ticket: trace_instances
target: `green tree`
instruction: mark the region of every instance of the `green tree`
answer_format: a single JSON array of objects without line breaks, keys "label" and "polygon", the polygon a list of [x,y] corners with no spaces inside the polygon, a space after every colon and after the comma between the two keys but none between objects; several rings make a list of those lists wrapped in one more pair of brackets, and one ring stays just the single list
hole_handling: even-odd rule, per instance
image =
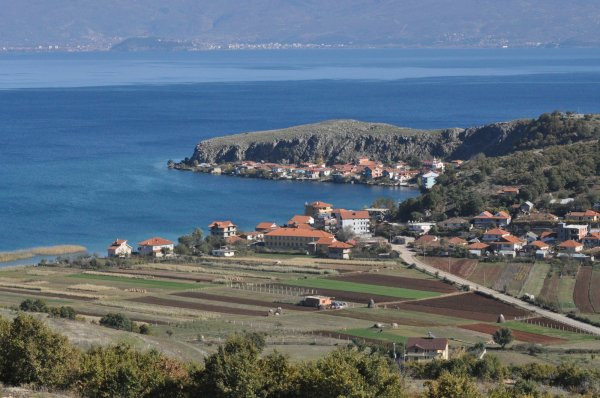
[{"label": "green tree", "polygon": [[9,327],[3,322],[0,328],[2,332],[0,336],[0,355],[1,361],[0,378],[2,382],[12,385],[18,385],[31,383],[40,386],[55,388],[64,388],[70,386],[79,364],[80,354],[68,341],[65,337],[51,331],[39,320],[27,315],[22,314],[17,316]]},{"label": "green tree", "polygon": [[134,327],[133,326],[133,322],[125,315],[121,313],[109,313],[100,319],[99,323],[104,326],[119,330],[133,331]]},{"label": "green tree", "polygon": [[444,371],[437,380],[431,381],[426,383],[427,387],[426,398],[480,398],[481,394],[479,393],[475,384],[468,376],[460,375],[455,375],[447,371]]},{"label": "green tree", "polygon": [[346,397],[381,398],[404,397],[405,395],[402,381],[396,365],[390,360],[378,354],[371,355],[351,349],[341,349],[332,352],[324,358],[314,363],[305,364],[300,370],[296,392],[293,396],[299,398],[309,398],[313,397],[328,398]]},{"label": "green tree", "polygon": [[44,313],[48,312],[48,307],[45,301],[41,299],[37,299],[33,300],[31,299],[27,299],[20,303],[20,309],[21,311],[30,312],[40,312]]},{"label": "green tree", "polygon": [[507,328],[501,328],[496,331],[492,336],[493,341],[501,346],[502,349],[504,349],[506,345],[510,344],[512,342],[514,338],[511,330]]},{"label": "green tree", "polygon": [[115,346],[105,347],[92,347],[82,358],[76,389],[82,396],[93,398],[110,398],[114,397],[123,398],[176,398],[185,396],[185,389],[189,382],[189,376],[187,370],[181,363],[165,357],[155,350],[141,352],[126,344],[120,344]]}]

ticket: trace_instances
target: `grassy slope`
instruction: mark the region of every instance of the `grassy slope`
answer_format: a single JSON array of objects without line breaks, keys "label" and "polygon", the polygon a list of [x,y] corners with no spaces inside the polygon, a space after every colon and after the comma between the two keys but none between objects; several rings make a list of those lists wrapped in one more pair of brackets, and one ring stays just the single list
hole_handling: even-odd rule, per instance
[{"label": "grassy slope", "polygon": [[551,267],[547,263],[536,262],[532,268],[521,290],[520,295],[527,293],[527,294],[531,294],[537,297],[541,291],[543,286],[544,281]]},{"label": "grassy slope", "polygon": [[195,289],[208,286],[204,284],[197,284],[168,281],[153,279],[133,278],[108,275],[101,275],[80,273],[78,274],[72,274],[67,277],[71,278],[94,280],[99,280],[117,282],[126,283],[130,285],[147,287],[152,288],[179,289],[183,290],[186,289]]}]

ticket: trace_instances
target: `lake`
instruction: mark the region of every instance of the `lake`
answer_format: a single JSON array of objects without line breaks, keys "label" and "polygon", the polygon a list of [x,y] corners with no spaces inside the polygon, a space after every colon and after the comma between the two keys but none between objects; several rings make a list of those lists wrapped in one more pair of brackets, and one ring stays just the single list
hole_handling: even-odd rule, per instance
[{"label": "lake", "polygon": [[383,195],[400,201],[417,194],[414,190],[304,182],[282,182],[207,175],[168,170],[165,162],[190,156],[197,141],[220,135],[282,127],[340,118],[384,122],[415,128],[463,127],[538,115],[556,109],[584,112],[600,112],[600,49],[500,49],[492,50],[334,50],[230,51],[186,53],[131,53],[0,54],[0,251],[65,243],[80,244],[103,254],[107,245],[117,237],[136,242],[157,235],[172,239],[217,219],[230,219],[247,230],[260,221],[284,222],[303,209],[305,201],[322,200],[344,208],[360,208]]}]

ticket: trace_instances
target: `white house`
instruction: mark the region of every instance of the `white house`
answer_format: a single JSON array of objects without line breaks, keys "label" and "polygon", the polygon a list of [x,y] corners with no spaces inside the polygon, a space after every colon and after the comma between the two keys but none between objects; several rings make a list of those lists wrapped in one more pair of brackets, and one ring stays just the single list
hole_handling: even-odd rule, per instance
[{"label": "white house", "polygon": [[365,235],[370,233],[370,219],[369,212],[365,210],[357,211],[341,209],[335,209],[333,214],[337,221],[338,228],[342,230],[349,227],[357,235]]},{"label": "white house", "polygon": [[230,249],[226,247],[222,247],[218,249],[213,249],[211,253],[213,256],[220,257],[232,257],[235,255],[235,251]]},{"label": "white house", "polygon": [[406,362],[415,361],[427,361],[435,359],[448,360],[449,358],[449,349],[448,340],[444,338],[421,338],[409,337],[407,340],[404,359]]},{"label": "white house", "polygon": [[436,225],[435,223],[419,222],[409,222],[407,225],[409,231],[411,232],[415,232],[422,235],[427,233]]},{"label": "white house", "polygon": [[215,221],[208,225],[212,236],[217,237],[223,239],[233,236],[237,234],[237,226],[230,221],[229,220],[225,221]]},{"label": "white house", "polygon": [[127,240],[117,239],[108,247],[108,257],[129,257],[132,253],[132,247],[127,244]]},{"label": "white house", "polygon": [[431,189],[436,183],[436,179],[440,176],[436,173],[431,171],[427,173],[422,175],[421,178],[422,185],[427,189]]},{"label": "white house", "polygon": [[167,256],[172,254],[174,250],[174,244],[172,241],[162,238],[158,237],[154,237],[138,243],[138,250],[141,255],[147,256],[160,257]]}]

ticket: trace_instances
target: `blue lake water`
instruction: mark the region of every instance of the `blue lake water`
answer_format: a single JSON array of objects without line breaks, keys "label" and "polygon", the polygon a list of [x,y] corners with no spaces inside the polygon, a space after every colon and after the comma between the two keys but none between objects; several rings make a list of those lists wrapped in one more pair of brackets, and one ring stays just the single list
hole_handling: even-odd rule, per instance
[{"label": "blue lake water", "polygon": [[341,207],[360,208],[381,195],[401,200],[416,194],[413,190],[301,182],[275,182],[180,172],[166,169],[166,161],[191,156],[195,144],[202,139],[237,132],[279,128],[336,118],[351,118],[421,128],[468,126],[537,115],[557,109],[600,113],[600,50],[556,49],[522,50],[499,49],[493,50],[368,50],[253,51],[161,54],[1,54],[0,62],[0,250],[66,243],[80,244],[100,253],[117,236],[136,242],[155,235],[173,239],[197,226],[204,227],[214,219],[230,219],[249,230],[256,222],[268,220],[283,222],[303,209],[304,201],[325,200]]}]

